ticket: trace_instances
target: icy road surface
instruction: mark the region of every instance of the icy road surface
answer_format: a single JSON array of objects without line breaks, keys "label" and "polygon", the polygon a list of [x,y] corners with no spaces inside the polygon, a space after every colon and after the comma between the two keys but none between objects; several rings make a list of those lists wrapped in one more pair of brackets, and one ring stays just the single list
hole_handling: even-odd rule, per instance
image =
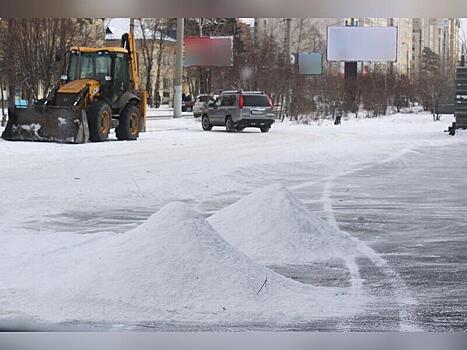
[{"label": "icy road surface", "polygon": [[[428,114],[388,116],[380,119],[350,120],[337,127],[328,123],[317,125],[275,124],[268,135],[252,129],[229,135],[221,129],[203,133],[199,124],[190,118],[175,120],[150,120],[149,130],[136,142],[108,142],[99,144],[67,145],[0,141],[0,266],[14,274],[31,274],[35,269],[27,264],[33,255],[76,250],[110,235],[121,233],[137,226],[169,201],[181,200],[207,217],[255,190],[274,182],[284,185],[313,211],[329,222],[370,245],[388,264],[381,267],[364,258],[358,260],[363,286],[372,300],[354,316],[283,325],[254,322],[223,324],[144,323],[119,325],[67,323],[59,324],[41,324],[25,317],[9,320],[0,307],[1,328],[66,330],[79,329],[133,328],[157,330],[254,329],[341,330],[467,330],[467,194],[466,160],[467,134],[449,137],[442,131],[452,122],[447,118],[435,124]],[[304,283],[329,287],[349,286],[349,273],[339,261],[304,265],[270,265],[275,271]],[[0,288],[8,288],[8,278],[2,278]]]}]

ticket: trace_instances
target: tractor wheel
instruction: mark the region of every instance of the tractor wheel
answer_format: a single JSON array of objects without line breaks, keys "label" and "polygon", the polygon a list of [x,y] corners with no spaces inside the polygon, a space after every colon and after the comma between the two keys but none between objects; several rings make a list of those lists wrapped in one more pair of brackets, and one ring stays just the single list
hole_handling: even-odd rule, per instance
[{"label": "tractor wheel", "polygon": [[140,113],[138,107],[132,104],[128,104],[124,109],[120,115],[119,120],[119,124],[116,130],[116,135],[118,140],[135,140],[139,137],[139,133]]},{"label": "tractor wheel", "polygon": [[87,112],[88,123],[89,125],[90,141],[94,142],[98,142],[107,141],[112,122],[112,112],[110,106],[106,102],[102,101],[96,101],[91,104]]}]

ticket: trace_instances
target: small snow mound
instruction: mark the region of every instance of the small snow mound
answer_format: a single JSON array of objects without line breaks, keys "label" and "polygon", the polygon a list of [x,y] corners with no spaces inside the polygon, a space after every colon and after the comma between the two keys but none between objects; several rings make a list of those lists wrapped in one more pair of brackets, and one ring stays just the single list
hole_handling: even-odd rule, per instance
[{"label": "small snow mound", "polygon": [[345,254],[351,254],[356,248],[356,242],[347,234],[337,230],[329,224],[312,213],[294,196],[283,186],[274,184],[255,192],[208,218],[208,222],[230,243],[254,259],[265,264],[298,264],[344,257]]},{"label": "small snow mound", "polygon": [[[175,321],[232,322],[257,320],[282,321],[289,319],[309,319],[355,313],[364,300],[348,296],[337,289],[321,288],[300,284],[256,263],[225,241],[209,224],[203,217],[182,203],[172,203],[165,206],[138,227],[121,235],[111,237],[93,248],[80,264],[70,271],[64,278],[56,279],[45,270],[41,272],[41,280],[30,280],[36,288],[36,298],[24,297],[18,302],[19,295],[11,294],[7,299],[16,310],[20,304],[24,307],[23,311],[47,320],[58,321],[69,319],[103,322]],[[60,260],[54,262],[51,256],[51,263],[46,266],[59,264]]]}]

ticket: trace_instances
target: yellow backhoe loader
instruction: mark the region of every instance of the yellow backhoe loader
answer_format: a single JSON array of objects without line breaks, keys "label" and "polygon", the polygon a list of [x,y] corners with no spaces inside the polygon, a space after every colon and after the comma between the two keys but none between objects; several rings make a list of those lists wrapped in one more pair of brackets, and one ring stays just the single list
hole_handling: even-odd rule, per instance
[{"label": "yellow backhoe loader", "polygon": [[107,140],[111,128],[115,127],[117,140],[134,140],[138,138],[139,132],[144,129],[146,121],[146,108],[147,92],[139,88],[139,72],[137,55],[133,33],[127,33],[122,36],[121,47],[103,47],[99,48],[77,47],[72,47],[68,50],[65,60],[65,71],[61,77],[60,83],[53,87],[46,98],[33,105],[26,108],[17,107],[9,109],[8,122],[2,135],[3,139],[15,141],[44,141],[66,143],[84,143],[89,141],[98,142]]}]

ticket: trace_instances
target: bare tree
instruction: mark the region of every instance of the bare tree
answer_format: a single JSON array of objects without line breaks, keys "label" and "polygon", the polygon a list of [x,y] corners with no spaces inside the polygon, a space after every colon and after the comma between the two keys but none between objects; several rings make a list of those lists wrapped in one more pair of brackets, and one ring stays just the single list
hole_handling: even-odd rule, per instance
[{"label": "bare tree", "polygon": [[17,72],[18,66],[14,56],[14,49],[8,44],[16,40],[16,34],[13,27],[14,19],[9,19],[7,20],[1,20],[0,23],[1,28],[0,33],[0,74],[6,79],[8,86],[8,107],[13,107],[14,105],[15,88],[17,83]]},{"label": "bare tree", "polygon": [[440,60],[439,56],[428,48],[424,48],[422,55],[422,73],[418,82],[418,94],[422,102],[425,109],[431,111],[433,115],[433,120],[436,121],[440,119],[440,114],[438,113],[438,109],[443,90],[445,90],[447,86],[446,76],[445,78],[442,73]]},{"label": "bare tree", "polygon": [[[192,89],[192,93],[205,93],[214,91],[233,85],[230,79],[232,76],[231,67],[189,67],[186,71],[187,80]],[[185,35],[190,36],[234,36],[234,40],[238,32],[237,28],[238,24],[236,18],[187,18],[185,24]],[[234,48],[235,51],[235,43]]]},{"label": "bare tree", "polygon": [[10,87],[9,92],[10,99],[14,97],[17,88],[23,91],[28,100],[36,99],[47,94],[54,81],[58,80],[62,66],[59,60],[71,45],[85,45],[96,39],[91,37],[93,19],[56,19],[52,18],[42,19],[26,19],[16,18],[3,21],[2,25],[7,26],[0,38],[0,44],[3,55],[2,59],[3,67],[2,71],[6,78]]},{"label": "bare tree", "polygon": [[[148,101],[148,105],[153,106],[154,104],[154,98],[152,79],[153,73],[153,69],[155,62],[155,51],[156,49],[158,36],[161,36],[160,31],[161,19],[151,18],[147,18],[145,19],[140,19],[139,21],[142,37],[141,44],[143,56],[143,60],[145,68],[145,88],[148,94],[147,101]],[[158,90],[155,91],[158,93]]]}]

